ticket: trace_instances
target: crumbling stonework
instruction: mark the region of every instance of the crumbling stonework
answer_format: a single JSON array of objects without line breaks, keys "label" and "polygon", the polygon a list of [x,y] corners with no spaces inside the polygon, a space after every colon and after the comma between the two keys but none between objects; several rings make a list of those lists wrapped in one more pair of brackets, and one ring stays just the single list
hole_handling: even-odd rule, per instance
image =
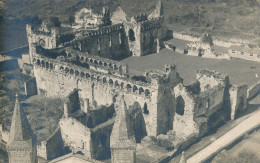
[{"label": "crumbling stonework", "polygon": [[247,105],[247,85],[245,84],[237,86],[232,86],[229,90],[231,102],[231,118],[233,121],[236,117],[238,113],[241,113],[246,110],[245,109]]}]

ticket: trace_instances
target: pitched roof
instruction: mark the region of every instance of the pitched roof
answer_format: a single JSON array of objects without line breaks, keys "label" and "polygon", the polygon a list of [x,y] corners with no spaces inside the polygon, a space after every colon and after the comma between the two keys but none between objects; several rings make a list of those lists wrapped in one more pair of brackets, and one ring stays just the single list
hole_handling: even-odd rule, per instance
[{"label": "pitched roof", "polygon": [[128,112],[125,100],[123,95],[122,94],[118,103],[117,111],[117,115],[115,121],[111,135],[111,148],[135,148],[136,144],[134,132],[130,121]]},{"label": "pitched roof", "polygon": [[16,100],[14,108],[14,112],[13,114],[11,126],[9,139],[8,144],[9,147],[17,147],[21,148],[26,146],[27,147],[31,146],[32,144],[32,134],[30,125],[27,119],[23,109],[20,106],[20,105],[17,93],[16,96]]}]

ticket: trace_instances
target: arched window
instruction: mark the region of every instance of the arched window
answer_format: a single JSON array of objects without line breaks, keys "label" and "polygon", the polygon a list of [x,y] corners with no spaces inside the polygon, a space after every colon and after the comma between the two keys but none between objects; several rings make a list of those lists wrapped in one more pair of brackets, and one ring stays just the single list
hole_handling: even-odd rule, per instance
[{"label": "arched window", "polygon": [[141,86],[139,89],[139,95],[143,94],[144,90]]},{"label": "arched window", "polygon": [[79,71],[77,69],[75,72],[76,77],[77,76],[79,75]]},{"label": "arched window", "polygon": [[182,96],[178,96],[176,100],[177,104],[176,105],[176,113],[180,115],[184,115],[184,112],[185,104],[184,100]]},{"label": "arched window", "polygon": [[100,76],[97,76],[97,80],[98,82],[101,81]]},{"label": "arched window", "polygon": [[132,86],[129,84],[128,83],[126,87],[128,92],[132,92],[131,91]]},{"label": "arched window", "polygon": [[121,85],[121,89],[125,88],[124,87],[124,82],[122,82]]},{"label": "arched window", "polygon": [[129,35],[129,40],[131,41],[135,41],[135,34],[133,30],[131,28],[128,33]]},{"label": "arched window", "polygon": [[37,63],[38,67],[40,64],[40,60],[38,58]]},{"label": "arched window", "polygon": [[118,87],[119,85],[118,81],[115,81],[115,87]]},{"label": "arched window", "polygon": [[65,70],[66,74],[67,73],[69,72],[69,68],[66,67]]},{"label": "arched window", "polygon": [[54,64],[50,63],[50,69],[53,69],[53,65]]},{"label": "arched window", "polygon": [[137,86],[134,85],[133,88],[133,92],[136,92],[138,90]]},{"label": "arched window", "polygon": [[80,75],[82,77],[86,76],[85,75],[84,72],[81,72]]},{"label": "arched window", "polygon": [[72,69],[70,69],[70,74],[74,74],[74,70]]},{"label": "arched window", "polygon": [[46,68],[49,68],[49,64],[50,63],[46,62]]},{"label": "arched window", "polygon": [[145,97],[149,97],[150,95],[150,93],[148,89],[146,89],[145,92]]},{"label": "arched window", "polygon": [[107,81],[105,76],[103,79],[103,83],[106,83]]},{"label": "arched window", "polygon": [[86,73],[86,78],[89,78],[90,76],[90,74],[88,73]]},{"label": "arched window", "polygon": [[109,79],[109,85],[113,85],[113,80],[111,79]]},{"label": "arched window", "polygon": [[143,112],[145,114],[149,114],[149,111],[147,107],[147,103],[146,102],[144,103]]}]

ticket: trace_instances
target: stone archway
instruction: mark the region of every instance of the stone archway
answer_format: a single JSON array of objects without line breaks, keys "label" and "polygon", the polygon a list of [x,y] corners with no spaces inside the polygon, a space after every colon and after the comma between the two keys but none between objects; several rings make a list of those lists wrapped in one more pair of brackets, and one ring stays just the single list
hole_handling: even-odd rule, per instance
[{"label": "stone archway", "polygon": [[128,32],[129,40],[131,41],[135,41],[135,34],[133,30],[134,29],[130,29]]},{"label": "stone archway", "polygon": [[184,115],[185,102],[182,96],[181,95],[177,97],[176,100],[176,113],[180,115]]}]

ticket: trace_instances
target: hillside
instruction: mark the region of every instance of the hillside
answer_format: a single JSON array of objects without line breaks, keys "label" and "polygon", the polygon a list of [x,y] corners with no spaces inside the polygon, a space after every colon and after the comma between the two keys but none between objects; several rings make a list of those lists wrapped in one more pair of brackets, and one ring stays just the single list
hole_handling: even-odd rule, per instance
[{"label": "hillside", "polygon": [[[257,0],[163,0],[163,4],[166,22],[169,28],[175,31],[185,31],[193,33],[200,33],[208,32],[215,36],[226,39],[233,38],[240,38],[252,41],[258,44],[259,42],[259,34],[258,17],[259,9]],[[140,13],[151,13],[155,7],[158,1],[156,0],[74,0],[7,0],[3,0],[7,9],[6,9],[4,26],[1,29],[1,36],[2,44],[0,40],[0,51],[8,50],[22,45],[27,44],[26,38],[25,27],[26,22],[33,17],[38,16],[41,18],[52,16],[56,16],[63,22],[68,22],[69,18],[74,15],[75,11],[87,6],[91,6],[95,10],[101,10],[104,5],[109,6],[113,12],[119,4],[127,14],[130,17]]]}]

